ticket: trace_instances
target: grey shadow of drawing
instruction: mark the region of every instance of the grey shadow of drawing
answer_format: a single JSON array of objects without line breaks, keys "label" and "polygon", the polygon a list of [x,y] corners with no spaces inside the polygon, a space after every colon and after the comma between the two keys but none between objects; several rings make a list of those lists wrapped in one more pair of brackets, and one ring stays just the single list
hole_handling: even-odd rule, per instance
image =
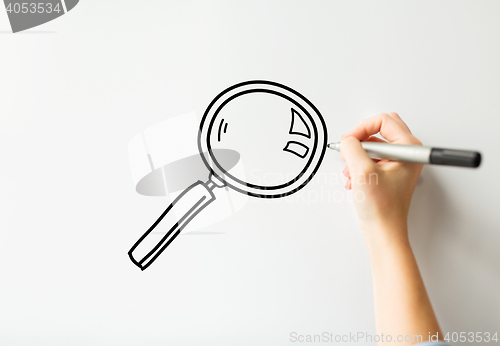
[{"label": "grey shadow of drawing", "polygon": [[[138,193],[150,196],[163,196],[171,192],[183,191],[169,206],[134,245],[129,252],[129,258],[143,271],[156,260],[156,259],[166,248],[175,239],[194,217],[216,199],[213,192],[215,188],[225,187],[224,183],[212,176],[203,162],[200,155],[192,155],[154,170],[140,180],[136,187]],[[234,150],[220,149],[216,152],[229,170],[235,166],[240,160],[240,154]],[[185,235],[219,235],[223,232],[190,232]],[[208,182],[203,182],[208,178]]]},{"label": "grey shadow of drawing", "polygon": [[[165,196],[171,193],[181,191],[190,186],[194,181],[205,180],[209,173],[199,154],[197,154],[173,162],[154,170],[142,178],[136,185],[136,191],[140,194],[147,196]],[[232,169],[240,160],[240,156],[237,151],[226,149],[217,149],[216,152],[228,169]]]}]

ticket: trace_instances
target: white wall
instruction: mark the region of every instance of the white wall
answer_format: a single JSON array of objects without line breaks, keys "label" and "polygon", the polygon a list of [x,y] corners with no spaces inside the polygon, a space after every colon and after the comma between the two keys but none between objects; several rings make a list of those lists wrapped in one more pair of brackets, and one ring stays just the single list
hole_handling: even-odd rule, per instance
[{"label": "white wall", "polygon": [[368,116],[396,110],[423,143],[435,146],[481,150],[484,160],[479,170],[426,166],[416,191],[410,217],[412,242],[427,286],[443,330],[461,332],[498,332],[500,272],[498,202],[500,164],[494,146],[498,140],[500,101],[500,3],[496,1],[249,1],[85,1],[65,16],[25,33],[10,34],[6,13],[0,10],[0,345],[289,345],[291,331],[301,334],[375,332],[370,268],[366,248],[340,175],[344,166],[336,153],[328,153],[319,173],[332,179],[326,183],[315,179],[298,194],[276,201],[250,199],[243,210],[206,230],[213,235],[182,236],[144,273],[128,260],[127,250],[166,206],[166,199],[137,195],[133,187],[127,152],[130,139],[144,129],[177,114],[195,111],[200,117],[211,99],[227,86],[249,79],[267,79],[286,84],[307,96],[324,114],[332,141]]}]

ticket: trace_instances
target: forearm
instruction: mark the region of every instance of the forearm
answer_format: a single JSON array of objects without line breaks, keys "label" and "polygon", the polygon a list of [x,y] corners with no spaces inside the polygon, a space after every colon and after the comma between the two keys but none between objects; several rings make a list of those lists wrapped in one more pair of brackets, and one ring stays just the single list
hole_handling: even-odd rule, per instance
[{"label": "forearm", "polygon": [[[429,333],[434,335],[441,332],[429,299],[414,256],[405,231],[382,229],[370,229],[365,234],[370,255],[373,277],[375,310],[377,334],[391,335],[394,341],[398,335],[422,335],[423,341],[427,341]],[[413,345],[416,341],[398,343],[398,345]]]}]

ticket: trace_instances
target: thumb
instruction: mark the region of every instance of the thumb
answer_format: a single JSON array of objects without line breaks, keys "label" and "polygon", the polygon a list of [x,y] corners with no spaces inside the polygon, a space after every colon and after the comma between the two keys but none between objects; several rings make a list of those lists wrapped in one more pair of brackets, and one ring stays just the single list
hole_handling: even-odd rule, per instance
[{"label": "thumb", "polygon": [[375,170],[376,167],[375,164],[363,148],[360,141],[354,137],[351,136],[346,138],[341,141],[340,149],[341,153],[347,164],[351,173],[355,174]]}]

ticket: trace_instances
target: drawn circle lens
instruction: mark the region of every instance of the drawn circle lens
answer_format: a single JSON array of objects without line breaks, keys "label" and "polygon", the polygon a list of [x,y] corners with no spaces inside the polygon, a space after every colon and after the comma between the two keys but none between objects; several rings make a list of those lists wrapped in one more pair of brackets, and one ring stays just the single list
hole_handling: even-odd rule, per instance
[{"label": "drawn circle lens", "polygon": [[[294,193],[307,184],[321,164],[326,148],[327,134],[325,122],[316,107],[303,96],[290,88],[277,83],[266,81],[250,81],[238,84],[223,91],[209,105],[201,121],[198,139],[198,145],[204,163],[211,172],[230,187],[242,193],[265,198],[278,198]],[[217,149],[228,149],[237,151],[241,156],[243,165],[252,168],[245,173],[229,171],[223,156],[217,156]]]}]

